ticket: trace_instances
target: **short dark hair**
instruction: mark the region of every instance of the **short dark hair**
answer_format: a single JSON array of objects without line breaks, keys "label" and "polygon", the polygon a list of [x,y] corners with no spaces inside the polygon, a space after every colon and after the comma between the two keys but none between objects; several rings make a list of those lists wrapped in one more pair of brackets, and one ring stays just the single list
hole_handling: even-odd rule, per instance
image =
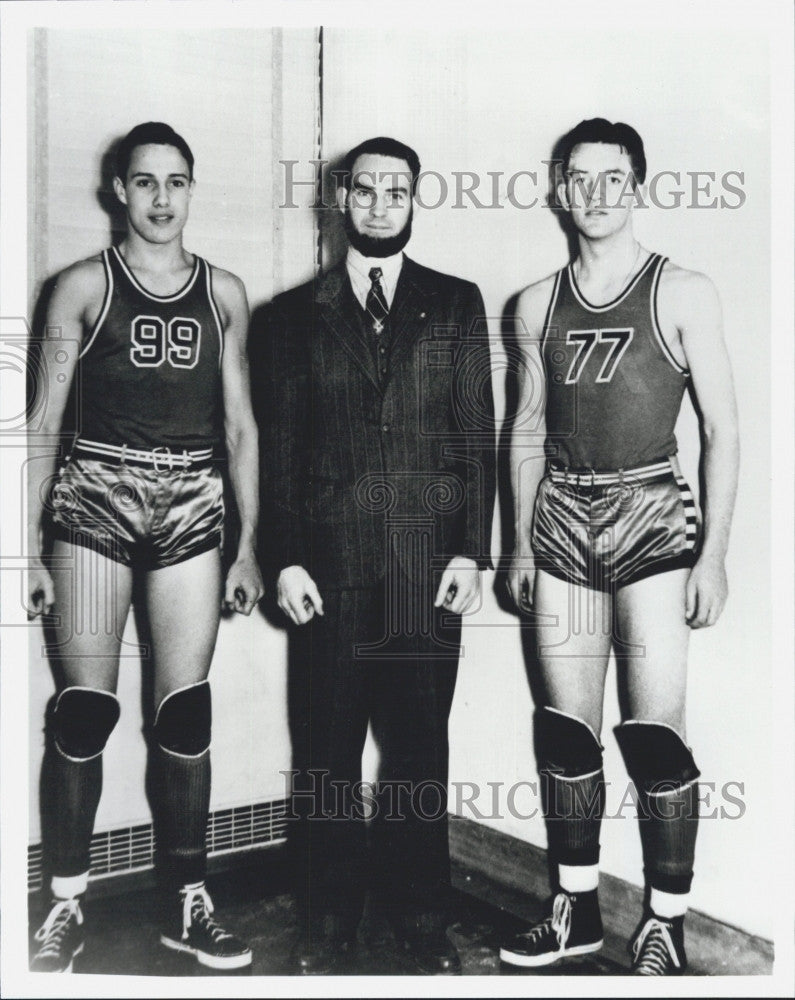
[{"label": "short dark hair", "polygon": [[189,179],[193,180],[194,157],[185,139],[181,136],[168,124],[161,122],[146,122],[135,126],[121,141],[116,152],[116,173],[121,180],[125,181],[134,149],[139,146],[148,144],[169,145],[176,147],[188,164],[189,172]]},{"label": "short dark hair", "polygon": [[575,147],[582,143],[597,143],[617,145],[623,149],[629,157],[635,178],[641,184],[645,181],[647,165],[643,142],[638,132],[628,124],[621,122],[612,123],[604,118],[595,118],[588,120],[583,120],[561,139],[558,147],[564,174],[568,167],[571,154]]},{"label": "short dark hair", "polygon": [[421,169],[419,156],[414,149],[394,138],[383,136],[379,136],[365,140],[354,147],[344,156],[342,182],[346,187],[350,187],[354,164],[359,156],[370,154],[385,156],[403,160],[407,163],[412,176],[411,187],[413,195]]}]

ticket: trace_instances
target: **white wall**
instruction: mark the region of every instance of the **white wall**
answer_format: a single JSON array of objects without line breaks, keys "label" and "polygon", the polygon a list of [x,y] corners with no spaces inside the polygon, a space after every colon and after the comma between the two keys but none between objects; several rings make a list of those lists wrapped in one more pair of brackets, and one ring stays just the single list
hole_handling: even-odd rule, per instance
[{"label": "white wall", "polygon": [[[279,291],[311,276],[315,257],[315,229],[310,192],[300,188],[294,200],[301,207],[281,212],[273,181],[279,174],[278,160],[286,154],[306,160],[314,155],[316,136],[316,32],[312,29],[262,30],[38,30],[32,39],[31,126],[33,139],[28,178],[32,193],[29,242],[31,309],[44,281],[68,263],[96,252],[110,243],[109,219],[96,194],[102,183],[102,158],[112,143],[140,121],[164,120],[185,136],[194,153],[196,184],[184,245],[243,278],[252,310]],[[285,636],[256,612],[249,620],[237,615],[222,622],[211,674],[214,702],[212,809],[283,797],[285,786],[280,771],[291,766],[286,712]],[[141,666],[132,616],[127,628],[119,682],[122,716],[105,755],[105,786],[97,818],[97,831],[148,821],[149,811],[144,792],[145,747],[141,736]],[[45,704],[55,691],[50,668],[41,653],[42,629],[30,628],[30,841],[39,840],[38,781]]]},{"label": "white wall", "polygon": [[[688,734],[705,781],[744,783],[745,815],[736,821],[702,820],[692,898],[694,907],[758,933],[772,934],[766,842],[771,757],[765,733],[770,707],[768,493],[769,380],[769,105],[765,42],[751,30],[711,30],[708,47],[700,30],[647,29],[599,26],[589,15],[587,31],[559,15],[474,30],[360,31],[339,27],[325,28],[324,155],[332,158],[367,136],[389,133],[416,147],[425,168],[443,174],[452,194],[439,209],[418,210],[409,254],[427,265],[479,282],[493,324],[496,398],[504,406],[503,374],[500,370],[499,318],[511,294],[566,263],[567,245],[555,217],[541,205],[522,211],[507,200],[508,177],[522,170],[537,171],[539,201],[545,195],[545,166],[555,141],[580,119],[601,116],[634,124],[645,139],[650,171],[725,171],[744,170],[747,201],[740,210],[652,209],[637,214],[640,241],[684,266],[704,270],[717,284],[724,306],[728,347],[737,377],[743,451],[741,479],[728,565],[732,596],[717,627],[693,634],[690,661]],[[531,704],[515,618],[500,609],[489,586],[482,610],[464,627],[465,648],[451,721],[451,808],[456,808],[456,781],[480,787],[479,813],[491,814],[491,782],[501,783],[498,818],[482,822],[536,844],[546,844],[542,818],[522,819],[508,811],[507,790],[518,782],[537,779],[531,749]],[[604,870],[641,884],[641,860],[636,824],[626,808],[623,821],[605,821],[602,854]],[[456,208],[454,171],[502,171],[498,209]],[[603,734],[607,777],[617,784],[627,781],[611,730],[619,719],[612,668]],[[685,471],[694,483],[698,442],[693,415],[685,411],[678,429]],[[516,796],[514,812],[526,813],[539,803],[525,790]],[[514,200],[531,201],[529,179],[515,187]],[[439,185],[429,180],[424,202],[437,201]],[[479,190],[480,202],[491,202],[489,180]],[[607,808],[616,810],[622,795],[614,789]],[[463,802],[456,811],[476,816]]]}]

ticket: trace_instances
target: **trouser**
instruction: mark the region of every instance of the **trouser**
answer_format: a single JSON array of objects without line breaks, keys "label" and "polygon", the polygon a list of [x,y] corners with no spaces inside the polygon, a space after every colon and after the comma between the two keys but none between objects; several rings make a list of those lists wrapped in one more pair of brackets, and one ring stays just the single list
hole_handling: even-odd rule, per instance
[{"label": "trouser", "polygon": [[[363,589],[324,592],[324,614],[293,630],[289,679],[291,727],[294,753],[294,845],[301,912],[309,924],[332,913],[353,929],[362,913],[367,885],[388,914],[398,918],[443,911],[449,889],[449,861],[447,807],[448,753],[447,725],[455,684],[461,629],[461,618],[434,608],[430,583],[419,585],[404,579]],[[361,760],[369,721],[381,756],[374,796],[361,786]],[[370,812],[369,838],[364,816]]]}]

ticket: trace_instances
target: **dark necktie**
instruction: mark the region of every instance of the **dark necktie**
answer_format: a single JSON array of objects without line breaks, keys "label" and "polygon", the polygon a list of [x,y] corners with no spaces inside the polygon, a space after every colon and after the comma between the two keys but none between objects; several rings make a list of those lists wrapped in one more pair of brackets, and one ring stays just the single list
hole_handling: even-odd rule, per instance
[{"label": "dark necktie", "polygon": [[383,331],[389,311],[381,281],[382,269],[378,267],[372,267],[369,272],[371,286],[367,296],[365,307],[372,332],[378,337]]}]

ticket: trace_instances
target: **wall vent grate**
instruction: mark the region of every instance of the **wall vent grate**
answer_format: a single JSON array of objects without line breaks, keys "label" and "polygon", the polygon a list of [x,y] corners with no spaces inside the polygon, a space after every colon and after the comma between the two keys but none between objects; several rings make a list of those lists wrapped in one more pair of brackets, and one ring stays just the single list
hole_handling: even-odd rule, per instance
[{"label": "wall vent grate", "polygon": [[[289,802],[287,798],[217,810],[209,815],[207,827],[208,854],[212,857],[283,841],[286,837],[289,820],[287,814]],[[143,871],[153,867],[156,844],[152,822],[93,834],[91,845],[90,880]],[[28,847],[28,892],[41,889],[43,860],[41,842]]]}]

